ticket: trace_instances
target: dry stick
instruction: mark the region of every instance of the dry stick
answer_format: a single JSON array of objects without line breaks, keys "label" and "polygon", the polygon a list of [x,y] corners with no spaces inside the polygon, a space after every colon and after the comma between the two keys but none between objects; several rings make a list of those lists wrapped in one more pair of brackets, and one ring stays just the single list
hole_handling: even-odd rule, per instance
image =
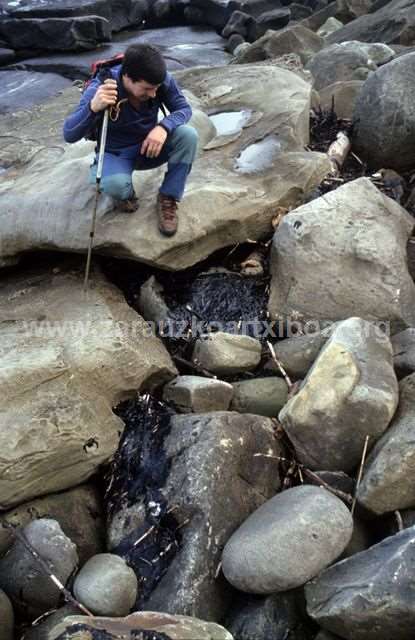
[{"label": "dry stick", "polygon": [[[295,462],[296,465],[299,471],[301,470],[303,474],[307,476],[326,489],[341,499],[351,505],[353,499],[351,495],[340,490],[334,488],[326,482],[319,476],[315,473],[307,468],[301,463]],[[289,462],[292,464],[290,460],[281,456],[276,456],[269,454],[255,453],[252,457],[264,457],[271,458],[275,459],[279,461]]]},{"label": "dry stick", "polygon": [[357,499],[357,494],[360,484],[363,472],[363,469],[365,461],[369,439],[369,435],[366,435],[365,441],[362,453],[361,461],[357,480],[355,489],[354,496],[351,508],[351,514],[353,515]]},{"label": "dry stick", "polygon": [[134,542],[133,547],[136,547],[141,542],[154,530],[155,526],[156,525],[152,525],[139,539]]},{"label": "dry stick", "polygon": [[272,358],[277,366],[278,368],[281,372],[289,388],[290,391],[293,385],[293,384],[281,363],[278,359],[275,353],[275,351],[272,344],[268,341],[267,340],[267,345],[271,354]]},{"label": "dry stick", "polygon": [[332,176],[339,176],[341,167],[342,167],[347,156],[351,148],[351,144],[349,138],[345,132],[339,131],[337,134],[336,140],[330,145],[327,154],[329,160],[332,168],[331,172]]},{"label": "dry stick", "polygon": [[90,617],[94,617],[94,614],[92,613],[72,596],[72,595],[51,571],[47,563],[38,553],[27,539],[24,533],[16,528],[11,523],[6,522],[2,523],[5,528],[12,529],[18,539],[37,561],[45,573],[55,585],[62,593],[66,600],[78,608],[85,614]]},{"label": "dry stick", "polygon": [[205,376],[216,379],[218,377],[217,376],[208,371],[199,365],[195,363],[193,363],[179,356],[175,355],[173,355],[173,359],[179,363],[188,367],[195,370],[196,371],[204,374]]},{"label": "dry stick", "polygon": [[398,531],[402,531],[404,528],[404,526],[401,514],[399,510],[395,510],[394,513],[397,521]]},{"label": "dry stick", "polygon": [[341,499],[351,505],[353,499],[351,495],[340,490],[332,487],[327,483],[319,476],[310,470],[302,466],[301,466],[303,473],[311,479],[312,479],[316,482],[321,486],[329,491]]}]

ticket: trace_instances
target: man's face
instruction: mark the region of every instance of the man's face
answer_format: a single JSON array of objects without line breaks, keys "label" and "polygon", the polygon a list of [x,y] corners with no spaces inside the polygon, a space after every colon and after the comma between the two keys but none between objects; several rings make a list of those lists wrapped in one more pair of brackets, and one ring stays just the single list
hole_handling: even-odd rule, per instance
[{"label": "man's face", "polygon": [[156,92],[160,85],[153,85],[144,80],[133,81],[126,73],[122,77],[123,84],[126,91],[130,96],[137,100],[141,102],[145,102],[152,98],[156,97]]}]

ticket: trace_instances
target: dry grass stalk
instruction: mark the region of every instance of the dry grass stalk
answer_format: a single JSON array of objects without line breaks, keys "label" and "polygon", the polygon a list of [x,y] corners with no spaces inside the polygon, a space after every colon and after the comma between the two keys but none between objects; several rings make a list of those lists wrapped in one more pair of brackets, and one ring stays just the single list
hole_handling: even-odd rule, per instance
[{"label": "dry grass stalk", "polygon": [[282,374],[288,386],[289,390],[290,391],[293,386],[292,382],[281,363],[278,359],[275,353],[275,351],[272,344],[268,341],[267,340],[267,345],[270,352],[273,360]]},{"label": "dry grass stalk", "polygon": [[357,495],[363,473],[363,469],[367,452],[368,445],[369,439],[369,435],[366,435],[362,453],[358,476],[355,489],[354,496],[351,508],[351,514],[353,515],[357,499]]},{"label": "dry grass stalk", "polygon": [[81,612],[90,617],[95,617],[87,608],[74,598],[70,592],[65,587],[56,576],[52,573],[48,564],[39,554],[29,541],[23,532],[15,528],[11,523],[5,522],[3,524],[4,528],[12,529],[17,538],[35,559],[46,575],[62,593],[66,601],[78,608]]}]

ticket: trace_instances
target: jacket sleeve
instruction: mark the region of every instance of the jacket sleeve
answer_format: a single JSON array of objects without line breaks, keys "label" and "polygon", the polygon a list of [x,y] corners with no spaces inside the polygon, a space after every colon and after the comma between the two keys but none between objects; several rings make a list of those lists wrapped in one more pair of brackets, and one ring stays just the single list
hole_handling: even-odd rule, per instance
[{"label": "jacket sleeve", "polygon": [[163,103],[169,111],[169,115],[163,118],[158,124],[162,126],[170,133],[179,126],[187,123],[190,119],[192,115],[192,109],[173,77],[169,73],[163,87],[162,98]]},{"label": "jacket sleeve", "polygon": [[90,102],[97,90],[100,84],[99,79],[94,79],[82,95],[80,102],[77,108],[65,119],[63,129],[63,135],[66,142],[73,143],[79,140],[87,135],[99,121],[102,114],[93,112],[90,107]]}]

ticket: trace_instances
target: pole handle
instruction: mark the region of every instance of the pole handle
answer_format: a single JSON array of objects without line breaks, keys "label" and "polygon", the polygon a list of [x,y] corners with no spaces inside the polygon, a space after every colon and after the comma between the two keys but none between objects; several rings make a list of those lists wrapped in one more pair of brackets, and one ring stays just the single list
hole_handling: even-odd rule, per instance
[{"label": "pole handle", "polygon": [[108,127],[109,111],[110,110],[106,109],[104,114],[103,123],[101,131],[99,151],[98,164],[97,168],[96,181],[100,182],[102,175],[103,163],[104,159],[105,147]]}]

